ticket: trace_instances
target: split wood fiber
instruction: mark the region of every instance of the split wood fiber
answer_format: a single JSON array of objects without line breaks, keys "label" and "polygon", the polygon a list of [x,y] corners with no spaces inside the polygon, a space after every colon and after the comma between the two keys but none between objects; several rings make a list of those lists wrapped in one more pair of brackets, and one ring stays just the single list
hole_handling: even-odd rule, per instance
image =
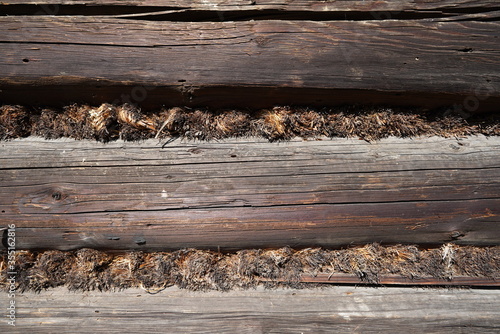
[{"label": "split wood fiber", "polygon": [[140,103],[146,110],[163,106],[209,106],[214,107],[265,108],[283,104],[318,106],[359,103],[435,107],[450,106],[468,113],[478,111],[497,111],[500,100],[500,79],[499,6],[490,1],[452,0],[446,1],[235,1],[128,1],[102,0],[72,2],[56,0],[49,6],[36,6],[37,1],[2,1],[0,12],[6,13],[0,19],[0,54],[4,55],[0,64],[0,102],[36,105],[62,105],[74,102],[97,104],[111,101]]},{"label": "split wood fiber", "polygon": [[[500,247],[484,248],[447,244],[439,248],[422,250],[415,246],[383,246],[372,244],[361,247],[338,250],[328,250],[317,248],[297,250],[286,248],[271,250],[242,250],[235,253],[224,253],[191,249],[185,249],[172,252],[158,252],[154,253],[132,252],[124,254],[115,254],[86,249],[71,252],[51,251],[40,252],[20,251],[15,254],[14,267],[9,270],[16,272],[16,289],[20,291],[39,291],[49,288],[64,286],[71,290],[114,290],[135,287],[141,287],[149,292],[156,292],[172,285],[193,290],[224,290],[253,288],[260,284],[270,287],[286,286],[295,287],[305,287],[304,283],[394,284],[419,285],[421,279],[428,285],[500,286]],[[0,258],[2,277],[0,284],[5,289],[10,287],[7,281],[7,253],[3,252]]]},{"label": "split wood fiber", "polygon": [[417,108],[412,109],[348,106],[323,109],[280,107],[254,112],[242,110],[225,110],[211,111],[206,109],[176,108],[165,108],[156,112],[142,113],[137,107],[130,104],[118,105],[104,104],[95,107],[87,105],[70,105],[61,109],[28,107],[5,105],[0,107],[0,140],[34,136],[39,136],[49,139],[68,137],[76,139],[92,139],[107,141],[119,139],[128,140],[140,140],[150,138],[157,138],[161,139],[175,137],[203,140],[215,140],[233,137],[261,136],[271,141],[291,139],[295,137],[314,138],[323,136],[332,137],[357,137],[364,140],[371,141],[391,136],[402,137],[434,136],[453,137],[461,137],[481,134],[500,136],[500,114],[467,115],[441,110],[428,111]]},{"label": "split wood fiber", "polygon": [[274,144],[263,138],[228,139],[212,142],[153,139],[137,142],[116,141],[105,143],[64,139],[48,141],[33,137],[0,142],[0,227],[15,224],[17,249],[48,249],[71,250],[85,247],[97,249],[159,251],[187,248],[234,250],[249,248],[304,247],[334,247],[375,242],[432,245],[454,242],[463,245],[500,245],[500,137],[470,136],[461,139],[432,137],[415,139],[387,138],[374,142],[340,138],[304,141],[297,139]]}]

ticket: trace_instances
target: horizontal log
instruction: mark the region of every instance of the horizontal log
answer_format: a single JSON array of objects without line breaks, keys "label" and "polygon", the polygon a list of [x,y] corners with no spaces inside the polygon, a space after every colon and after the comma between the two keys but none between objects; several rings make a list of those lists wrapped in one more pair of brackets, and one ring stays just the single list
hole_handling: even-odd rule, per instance
[{"label": "horizontal log", "polygon": [[66,6],[83,5],[95,7],[101,6],[132,7],[158,7],[172,10],[176,9],[207,10],[253,10],[276,9],[284,11],[365,11],[426,11],[430,10],[448,12],[472,11],[480,9],[485,10],[498,7],[495,2],[484,0],[435,0],[419,1],[409,0],[391,1],[387,0],[377,1],[344,0],[340,1],[302,0],[230,0],[131,0],[55,0],[47,1],[45,7],[43,1],[37,0],[5,0],[1,3],[6,7],[20,5],[39,5],[38,11],[45,9],[45,14],[58,14],[56,6]]},{"label": "horizontal log", "polygon": [[153,296],[140,289],[131,289],[119,292],[68,293],[64,287],[39,293],[27,293],[16,295],[18,310],[17,327],[7,326],[7,319],[1,319],[0,328],[11,333],[97,332],[118,333],[134,331],[154,332],[168,324],[168,331],[175,332],[218,333],[245,333],[268,332],[307,333],[320,332],[351,333],[355,330],[365,333],[399,333],[403,330],[415,333],[455,333],[465,330],[475,333],[499,331],[500,290],[429,289],[338,287],[332,289],[300,290],[267,290],[259,288],[251,291],[211,292],[201,294],[171,287]]},{"label": "horizontal log", "polygon": [[456,105],[456,109],[470,112],[480,110],[495,110],[500,100],[500,76],[498,70],[500,45],[497,41],[500,23],[469,20],[457,22],[436,22],[424,20],[320,21],[267,20],[235,22],[178,22],[146,21],[102,17],[62,16],[58,17],[30,16],[0,16],[0,52],[6,56],[0,66],[0,99],[4,102],[31,104],[63,104],[73,102],[137,102],[149,109],[162,105],[267,107],[277,103],[323,105],[346,103],[376,103],[432,107]]},{"label": "horizontal log", "polygon": [[0,143],[0,176],[0,225],[16,224],[17,248],[52,248],[64,250],[79,248],[160,250],[186,247],[232,249],[290,246],[298,248],[312,246],[337,247],[343,245],[375,242],[433,244],[454,241],[459,244],[498,245],[500,241],[499,217],[500,199],[499,138],[470,137],[465,139],[430,138],[413,140],[389,138],[375,143],[343,139],[308,141],[297,140],[276,144],[253,138],[212,142],[175,141],[163,146],[157,141],[100,143],[67,140],[47,141],[31,138]]}]

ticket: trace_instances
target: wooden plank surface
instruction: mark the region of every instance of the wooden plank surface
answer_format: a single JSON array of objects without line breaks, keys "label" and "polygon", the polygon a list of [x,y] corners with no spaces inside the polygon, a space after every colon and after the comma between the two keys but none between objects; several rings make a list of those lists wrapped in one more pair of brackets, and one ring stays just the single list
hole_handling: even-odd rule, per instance
[{"label": "wooden plank surface", "polygon": [[4,0],[1,5],[24,5],[28,4],[37,5],[50,4],[47,9],[54,10],[54,5],[119,6],[132,6],[141,7],[145,6],[175,9],[208,10],[252,10],[275,9],[286,11],[294,10],[307,11],[418,11],[448,11],[452,13],[457,10],[486,9],[499,7],[494,1],[480,0],[434,0],[420,1],[408,0],[392,1],[388,0],[376,1],[345,0],[339,1],[303,0],[209,0],[53,0],[49,1],[31,0]]},{"label": "wooden plank surface", "polygon": [[0,16],[0,53],[5,55],[0,65],[0,100],[11,103],[38,104],[61,104],[78,101],[96,103],[125,100],[123,96],[150,107],[162,105],[194,105],[263,107],[278,103],[322,105],[345,103],[381,103],[399,105],[447,106],[454,103],[467,111],[496,110],[500,97],[500,44],[498,40],[499,23],[495,20],[469,19],[453,22],[431,19],[362,20],[358,21],[335,20],[321,21],[295,20],[252,20],[220,22],[171,22],[176,18],[137,20],[99,16],[43,16]]},{"label": "wooden plank surface", "polygon": [[[500,281],[494,279],[482,277],[454,277],[449,280],[432,277],[413,279],[408,278],[397,275],[386,275],[378,277],[380,285],[397,286],[395,285],[414,286],[465,286],[496,287],[500,287]],[[323,284],[327,283],[332,284],[345,284],[358,285],[371,284],[364,281],[353,275],[319,273],[315,275],[303,274],[301,277],[300,281],[306,283],[319,283]],[[266,281],[264,278],[262,281]]]},{"label": "wooden plank surface", "polygon": [[[472,94],[477,85],[489,84],[496,89],[499,82],[498,65],[500,46],[497,40],[500,24],[496,22],[453,22],[443,23],[410,21],[318,22],[274,21],[189,23],[181,22],[149,22],[91,17],[0,17],[1,52],[8,55],[0,65],[1,84],[50,84],[55,80],[62,85],[94,80],[117,83],[131,82],[182,87],[199,86],[230,85],[356,89],[377,89],[389,91],[436,91],[461,94]],[[460,51],[471,48],[476,52]],[[475,38],[464,39],[464,35]]]},{"label": "wooden plank surface", "polygon": [[[16,327],[9,326],[4,316],[0,324],[0,330],[9,333],[99,332],[114,333],[132,332],[215,333],[398,333],[405,331],[416,333],[497,333],[500,329],[500,290],[454,290],[431,289],[335,287],[326,289],[304,290],[264,290],[200,293],[170,288],[152,296],[139,288],[111,293],[90,292],[86,293],[68,293],[66,289],[60,288],[37,293],[16,294],[17,315]],[[5,311],[7,299],[3,298],[0,304]]]},{"label": "wooden plank surface", "polygon": [[412,140],[391,138],[374,143],[343,139],[270,143],[255,138],[206,142],[175,141],[164,146],[157,141],[100,143],[68,140],[47,141],[31,138],[0,143],[0,176],[0,225],[16,224],[17,248],[54,248],[65,250],[78,248],[163,250],[188,247],[220,249],[323,246],[327,247],[374,242],[436,244],[452,241],[462,244],[497,245],[500,240],[499,218],[500,210],[500,138],[471,137],[462,140],[438,138],[429,138]]}]

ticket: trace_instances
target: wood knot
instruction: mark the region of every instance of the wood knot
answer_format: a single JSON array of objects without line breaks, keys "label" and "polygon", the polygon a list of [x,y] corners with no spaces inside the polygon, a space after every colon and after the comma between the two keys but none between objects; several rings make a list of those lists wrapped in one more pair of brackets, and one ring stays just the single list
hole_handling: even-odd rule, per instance
[{"label": "wood knot", "polygon": [[202,149],[196,148],[193,148],[186,150],[190,153],[194,154],[198,154],[202,153]]},{"label": "wood knot", "polygon": [[62,189],[58,187],[47,187],[49,188],[42,187],[42,188],[23,194],[19,202],[21,212],[26,214],[31,213],[39,213],[41,209],[46,212],[51,212],[53,213],[67,210],[67,205],[70,205],[71,200],[70,195],[74,192],[70,189]]},{"label": "wood knot", "polygon": [[142,237],[136,237],[135,236],[134,241],[137,245],[142,245],[146,244],[146,240]]},{"label": "wood knot", "polygon": [[266,37],[260,36],[256,38],[255,39],[256,44],[260,47],[264,47],[271,42],[271,39]]},{"label": "wood knot", "polygon": [[450,237],[452,240],[456,240],[460,238],[465,236],[465,234],[460,231],[454,231],[450,233]]}]

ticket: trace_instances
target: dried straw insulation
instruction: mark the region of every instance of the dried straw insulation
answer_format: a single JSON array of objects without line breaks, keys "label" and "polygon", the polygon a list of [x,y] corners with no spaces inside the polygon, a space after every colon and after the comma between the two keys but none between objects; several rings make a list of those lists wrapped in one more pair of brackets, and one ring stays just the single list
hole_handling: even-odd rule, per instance
[{"label": "dried straw insulation", "polygon": [[[500,246],[485,248],[448,244],[439,248],[423,250],[415,246],[381,246],[376,243],[365,246],[340,250],[328,250],[317,248],[298,250],[287,248],[272,250],[246,250],[226,254],[203,250],[187,249],[170,252],[157,252],[153,253],[133,252],[122,254],[113,254],[89,249],[67,252],[53,250],[40,252],[20,251],[15,254],[15,271],[18,272],[16,280],[17,288],[22,291],[31,290],[36,291],[59,286],[65,286],[71,290],[111,290],[135,287],[141,287],[151,292],[157,291],[172,285],[193,290],[227,290],[237,288],[250,288],[260,284],[270,287],[284,286],[295,287],[304,287],[300,282],[301,275],[324,273],[331,274],[340,273],[353,274],[368,283],[377,283],[380,276],[393,274],[412,279],[427,277],[446,279],[461,276],[500,279]],[[0,281],[0,286],[7,290],[7,252],[0,254],[0,267],[3,274]]]},{"label": "dried straw insulation", "polygon": [[460,137],[478,134],[491,135],[500,135],[500,115],[475,115],[466,119],[457,114],[450,114],[446,112],[383,108],[344,107],[316,110],[304,108],[277,107],[256,112],[237,110],[212,111],[200,109],[180,108],[163,109],[157,112],[145,114],[134,106],[127,104],[119,106],[104,104],[98,107],[86,105],[71,105],[59,110],[48,108],[30,108],[19,106],[5,105],[0,108],[0,140],[31,136],[39,136],[49,139],[64,137],[105,141],[120,139],[127,140],[140,140],[150,138],[160,138],[181,137],[189,139],[210,140],[232,137],[251,136],[263,137],[272,140],[287,140],[294,137],[311,138],[323,136],[332,137],[353,137],[371,141],[390,136],[405,137],[430,136]]}]

